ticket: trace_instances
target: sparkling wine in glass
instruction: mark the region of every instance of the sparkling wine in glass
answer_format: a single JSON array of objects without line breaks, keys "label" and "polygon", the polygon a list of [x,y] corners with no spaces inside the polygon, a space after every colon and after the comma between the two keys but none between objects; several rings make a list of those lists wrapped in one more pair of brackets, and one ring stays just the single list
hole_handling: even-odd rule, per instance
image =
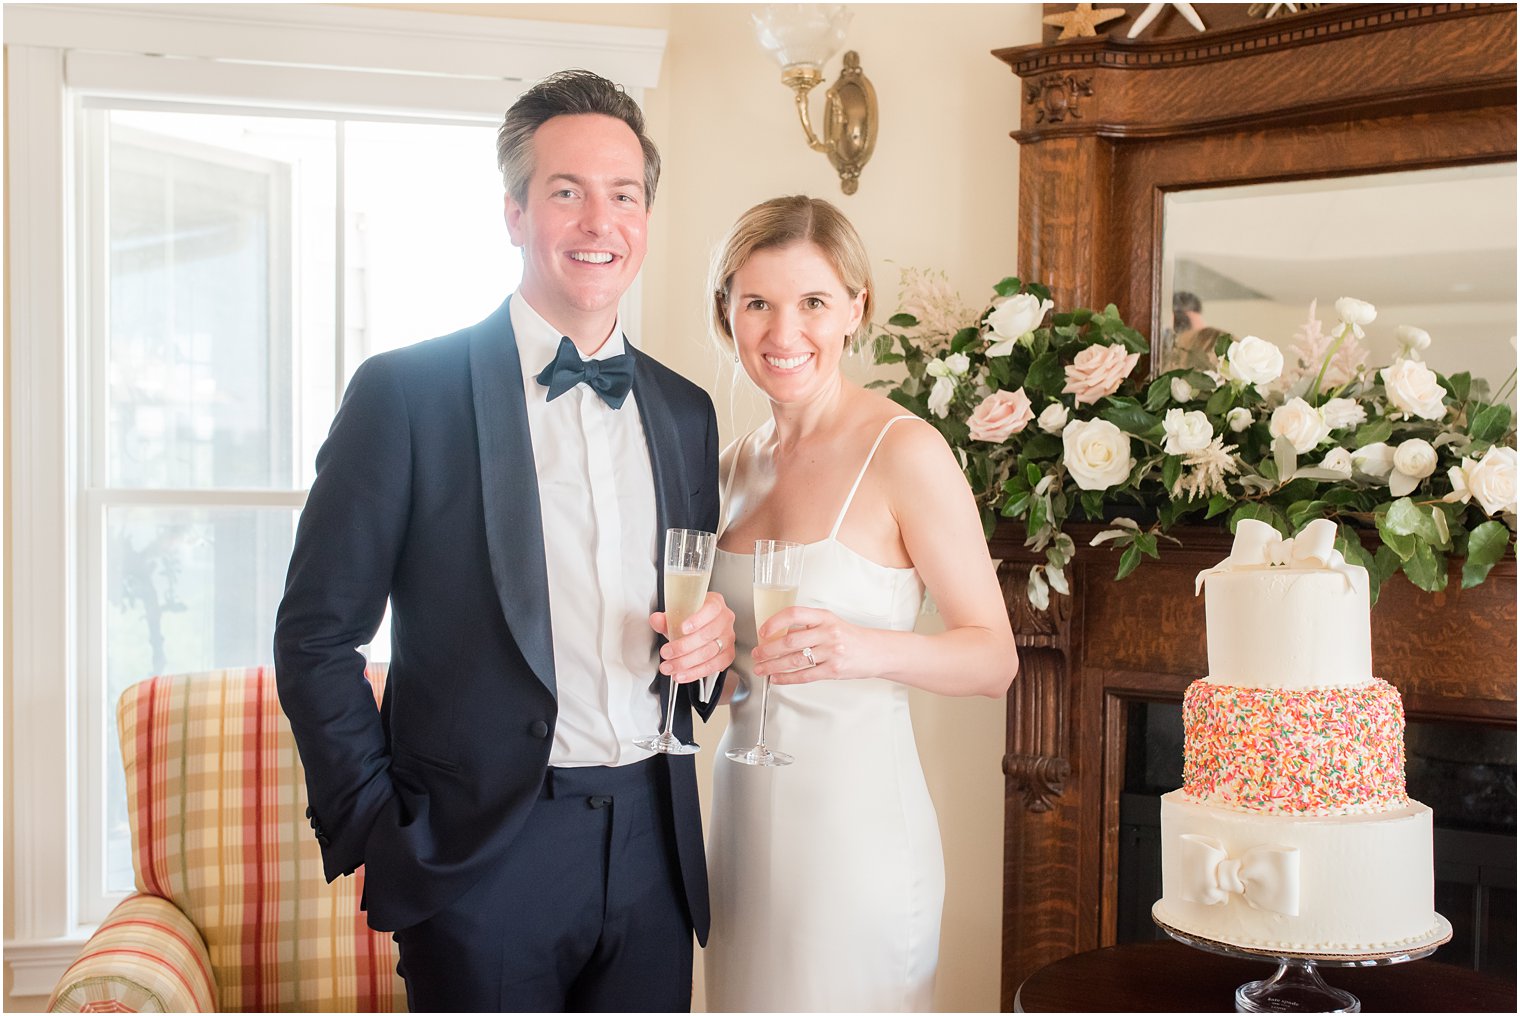
[{"label": "sparkling wine in glass", "polygon": [[[783,541],[761,540],[756,542],[754,560],[754,606],[757,633],[774,615],[796,603],[800,581],[804,548],[802,544]],[[744,764],[759,766],[781,766],[791,764],[794,760],[791,755],[773,750],[767,745],[765,736],[770,676],[765,676],[762,686],[759,729],[756,744],[748,749],[733,749],[725,753],[728,759]]]},{"label": "sparkling wine in glass", "polygon": [[[705,599],[710,579],[716,541],[715,534],[698,530],[668,529],[665,536],[664,585],[664,604],[668,636],[671,642],[681,637],[680,626],[700,609]],[[635,738],[633,744],[650,751],[669,754],[693,754],[700,750],[698,744],[681,742],[673,733],[673,721],[678,687],[671,676],[664,727],[660,733]]]}]

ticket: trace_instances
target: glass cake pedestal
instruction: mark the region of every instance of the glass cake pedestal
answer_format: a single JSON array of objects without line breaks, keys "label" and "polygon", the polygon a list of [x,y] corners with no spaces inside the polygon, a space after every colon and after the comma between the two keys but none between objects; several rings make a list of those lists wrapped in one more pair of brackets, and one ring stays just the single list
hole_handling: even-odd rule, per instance
[{"label": "glass cake pedestal", "polygon": [[1361,955],[1297,953],[1277,950],[1244,948],[1194,935],[1170,926],[1152,914],[1154,922],[1172,938],[1191,947],[1232,958],[1276,960],[1279,968],[1271,977],[1242,984],[1235,990],[1235,1012],[1273,1012],[1360,1013],[1362,1004],[1355,994],[1327,985],[1318,972],[1319,967],[1358,967],[1385,966],[1425,958],[1452,937],[1451,925],[1437,913],[1435,926],[1427,937],[1398,951]]}]

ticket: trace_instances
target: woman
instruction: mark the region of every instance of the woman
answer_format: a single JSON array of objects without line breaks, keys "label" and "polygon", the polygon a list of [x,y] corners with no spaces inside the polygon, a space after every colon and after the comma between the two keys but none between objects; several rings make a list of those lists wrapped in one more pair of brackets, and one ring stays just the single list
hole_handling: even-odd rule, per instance
[{"label": "woman", "polygon": [[[865,333],[871,310],[870,265],[857,233],[837,209],[821,200],[790,196],[766,202],[743,214],[720,249],[710,279],[713,334],[769,399],[773,418],[724,453],[725,498],[712,584],[732,604],[750,603],[754,541],[778,538],[806,544],[798,605],[774,616],[757,635],[752,612],[738,609],[739,656],[730,672],[733,718],[717,755],[709,856],[714,925],[705,955],[709,1008],[715,1011],[928,1010],[932,1001],[945,873],[937,822],[914,744],[907,697],[911,686],[947,695],[1003,695],[1017,672],[1016,649],[971,492],[948,446],[932,427],[842,377],[840,363],[845,347]],[[759,680],[772,677],[766,741],[796,758],[790,767],[759,768],[722,761],[724,751],[754,745],[759,727]],[[946,625],[942,635],[912,632],[926,586]]]}]

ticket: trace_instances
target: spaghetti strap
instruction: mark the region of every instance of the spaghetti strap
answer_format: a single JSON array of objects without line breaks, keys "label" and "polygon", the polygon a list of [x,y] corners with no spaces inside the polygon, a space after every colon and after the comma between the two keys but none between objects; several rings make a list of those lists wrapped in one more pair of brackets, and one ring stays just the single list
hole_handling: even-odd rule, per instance
[{"label": "spaghetti strap", "polygon": [[891,427],[898,421],[919,419],[915,416],[904,414],[889,419],[879,432],[849,492],[828,536],[829,541],[836,540],[843,521],[847,514],[857,490],[869,467],[877,450]]},{"label": "spaghetti strap", "polygon": [[755,431],[751,431],[740,438],[735,447],[727,477],[720,491],[720,517],[716,537],[721,538],[729,521],[730,498],[739,460],[743,450],[749,438]]}]

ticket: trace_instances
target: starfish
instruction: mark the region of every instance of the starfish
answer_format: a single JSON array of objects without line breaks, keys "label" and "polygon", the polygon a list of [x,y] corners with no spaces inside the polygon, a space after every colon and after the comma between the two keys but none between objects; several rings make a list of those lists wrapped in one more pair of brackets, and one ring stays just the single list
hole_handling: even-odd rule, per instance
[{"label": "starfish", "polygon": [[[1136,38],[1156,17],[1167,4],[1159,3],[1153,3],[1147,5],[1144,11],[1138,16],[1127,34],[1127,38]],[[1202,32],[1207,29],[1191,3],[1173,3],[1169,5],[1177,10],[1197,31]]]},{"label": "starfish", "polygon": [[1044,24],[1063,29],[1057,39],[1096,35],[1096,26],[1123,16],[1126,12],[1121,8],[1108,8],[1094,11],[1092,3],[1078,3],[1073,10],[1045,16],[1042,20]]}]

